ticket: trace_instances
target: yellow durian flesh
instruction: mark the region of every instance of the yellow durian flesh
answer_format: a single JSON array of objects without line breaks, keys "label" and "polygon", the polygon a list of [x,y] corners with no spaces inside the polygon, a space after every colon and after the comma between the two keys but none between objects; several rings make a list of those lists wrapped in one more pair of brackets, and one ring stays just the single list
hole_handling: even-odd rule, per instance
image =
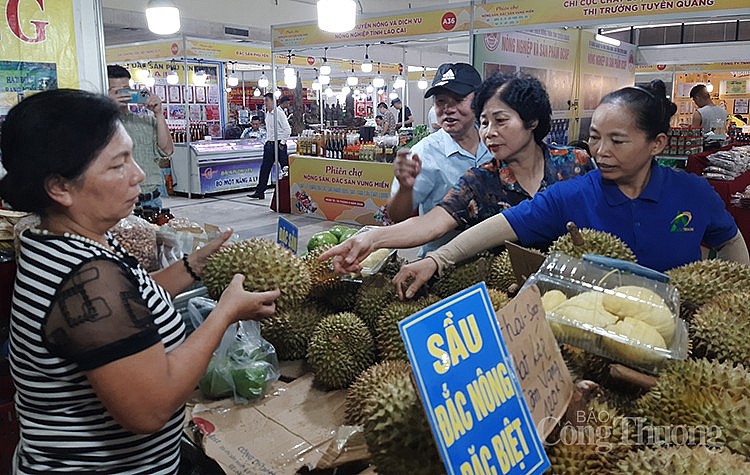
[{"label": "yellow durian flesh", "polygon": [[545,312],[549,312],[553,310],[568,299],[566,296],[561,290],[554,289],[547,292],[541,297],[543,306]]},{"label": "yellow durian flesh", "polygon": [[671,341],[675,331],[675,320],[674,316],[667,306],[662,297],[651,290],[640,286],[621,286],[613,289],[614,294],[605,293],[602,300],[602,304],[607,311],[621,318],[633,318],[648,324],[656,330],[666,342]]},{"label": "yellow durian flesh", "polygon": [[[604,328],[618,320],[616,316],[607,311],[602,305],[602,294],[598,292],[589,291],[570,298],[556,307],[552,312],[557,317],[563,318],[579,324],[587,324],[596,327]],[[551,324],[553,331],[558,338],[569,339],[584,339],[589,340],[598,338],[597,335],[586,330],[568,325],[557,324]]]},{"label": "yellow durian flesh", "polygon": [[[630,340],[641,344],[663,349],[667,348],[665,341],[659,332],[650,325],[640,320],[629,317],[610,325],[606,327],[607,330],[622,336]],[[622,342],[612,338],[604,338],[603,345],[617,357],[635,364],[647,364],[660,361],[665,357],[660,354],[647,348],[643,348],[635,346],[628,342]]]}]

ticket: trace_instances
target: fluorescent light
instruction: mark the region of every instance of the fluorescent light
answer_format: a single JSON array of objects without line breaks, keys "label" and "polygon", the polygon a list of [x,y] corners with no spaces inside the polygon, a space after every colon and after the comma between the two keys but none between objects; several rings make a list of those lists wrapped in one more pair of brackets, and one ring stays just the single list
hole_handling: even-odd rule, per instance
[{"label": "fluorescent light", "polygon": [[258,83],[258,87],[264,88],[268,87],[269,83],[269,81],[265,74],[266,73],[262,73],[258,80],[257,85]]},{"label": "fluorescent light", "polygon": [[378,88],[382,88],[385,84],[385,80],[384,78],[380,76],[375,76],[377,77],[373,78],[372,83],[373,87]]},{"label": "fluorescent light", "polygon": [[600,42],[614,46],[620,46],[621,42],[619,40],[606,36],[598,34],[596,34],[595,39]]},{"label": "fluorescent light", "polygon": [[318,21],[318,25],[321,30],[334,33],[339,33],[349,31],[354,28],[356,21],[356,5],[354,0],[318,0],[317,5]]},{"label": "fluorescent light", "polygon": [[347,77],[347,85],[350,86],[356,86],[358,83],[358,78],[355,76],[351,76]]},{"label": "fluorescent light", "polygon": [[149,0],[145,11],[149,30],[156,34],[163,35],[167,35],[175,33],[180,30],[180,12],[172,0]]},{"label": "fluorescent light", "polygon": [[170,70],[167,74],[166,79],[168,84],[173,85],[177,84],[179,81],[179,77],[176,71],[174,70]]}]

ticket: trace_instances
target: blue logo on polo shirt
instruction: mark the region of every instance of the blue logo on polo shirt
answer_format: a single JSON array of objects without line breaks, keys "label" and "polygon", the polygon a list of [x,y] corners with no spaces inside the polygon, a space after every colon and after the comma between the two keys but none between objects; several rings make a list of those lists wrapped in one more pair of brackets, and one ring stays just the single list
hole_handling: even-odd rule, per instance
[{"label": "blue logo on polo shirt", "polygon": [[670,232],[690,232],[694,231],[694,228],[688,226],[692,219],[692,213],[688,211],[679,212],[675,218],[671,222]]}]

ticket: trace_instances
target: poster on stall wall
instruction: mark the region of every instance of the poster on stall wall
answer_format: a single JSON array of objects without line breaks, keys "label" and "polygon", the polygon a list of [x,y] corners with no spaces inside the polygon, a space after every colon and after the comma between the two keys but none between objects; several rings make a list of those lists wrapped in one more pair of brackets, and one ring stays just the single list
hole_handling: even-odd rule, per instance
[{"label": "poster on stall wall", "polygon": [[393,165],[386,163],[291,156],[290,161],[290,187],[291,209],[293,214],[306,214],[333,221],[362,225],[386,225],[385,206],[390,196],[390,189],[393,178]]},{"label": "poster on stall wall", "polygon": [[575,60],[580,30],[539,29],[535,30],[491,33],[475,36],[475,66],[483,77],[487,78],[496,72],[509,73],[521,72],[530,74],[540,80],[547,89],[554,112],[568,111],[568,101],[574,97],[574,82]]},{"label": "poster on stall wall", "polygon": [[45,2],[38,0],[25,2],[13,1],[5,2],[3,21],[0,24],[0,36],[2,43],[0,50],[0,117],[4,117],[11,108],[28,95],[44,90],[60,88],[79,88],[78,65],[72,1]]},{"label": "poster on stall wall", "polygon": [[581,31],[581,42],[580,67],[581,75],[580,108],[584,111],[593,112],[603,96],[620,88],[633,85],[635,74],[635,62],[636,46],[628,43],[620,43],[618,47],[595,40],[595,33],[587,31]]}]

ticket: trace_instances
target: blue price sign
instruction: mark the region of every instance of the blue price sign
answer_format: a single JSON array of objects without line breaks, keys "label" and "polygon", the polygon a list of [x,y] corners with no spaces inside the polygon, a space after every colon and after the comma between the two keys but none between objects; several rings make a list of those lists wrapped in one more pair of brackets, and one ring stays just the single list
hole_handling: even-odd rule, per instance
[{"label": "blue price sign", "polygon": [[278,217],[277,238],[277,243],[291,250],[295,254],[297,253],[298,239],[298,228],[292,222],[282,217]]},{"label": "blue price sign", "polygon": [[465,475],[484,474],[541,474],[550,466],[517,378],[485,285],[481,283],[464,290],[403,320],[399,326],[431,426],[448,473]]}]

